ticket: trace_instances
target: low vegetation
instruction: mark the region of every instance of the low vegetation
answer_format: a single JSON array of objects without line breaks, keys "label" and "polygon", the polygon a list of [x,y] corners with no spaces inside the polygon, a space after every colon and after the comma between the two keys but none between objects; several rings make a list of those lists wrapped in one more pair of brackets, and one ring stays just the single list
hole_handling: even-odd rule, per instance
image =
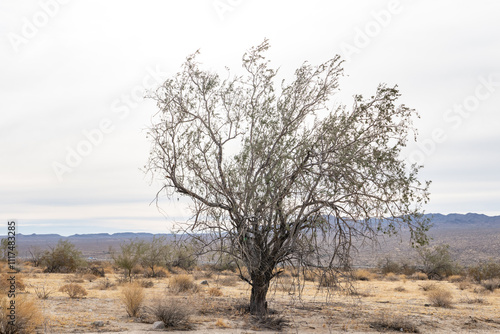
[{"label": "low vegetation", "polygon": [[144,289],[140,284],[134,283],[130,283],[123,286],[121,290],[121,294],[120,297],[122,302],[125,307],[127,314],[131,317],[137,317],[143,304],[145,298],[145,294]]}]

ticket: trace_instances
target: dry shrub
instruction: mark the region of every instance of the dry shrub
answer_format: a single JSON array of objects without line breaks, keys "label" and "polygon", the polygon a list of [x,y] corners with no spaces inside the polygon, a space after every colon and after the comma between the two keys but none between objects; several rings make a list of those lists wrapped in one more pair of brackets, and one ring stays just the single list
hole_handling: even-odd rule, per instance
[{"label": "dry shrub", "polygon": [[406,290],[403,286],[399,286],[394,289],[394,290],[398,292],[405,292]]},{"label": "dry shrub", "polygon": [[469,298],[467,295],[465,298],[460,301],[461,303],[474,304],[487,304],[487,301],[483,298],[479,297],[473,298]]},{"label": "dry shrub", "polygon": [[144,288],[152,288],[154,286],[154,282],[150,280],[142,280],[144,281],[140,281],[140,285]]},{"label": "dry shrub", "polygon": [[385,275],[385,279],[389,281],[399,281],[401,279],[400,276],[399,276],[392,272],[390,272]]},{"label": "dry shrub", "polygon": [[103,280],[100,280],[97,285],[97,289],[101,290],[116,289],[116,284],[112,282],[107,278]]},{"label": "dry shrub", "polygon": [[218,288],[216,287],[211,287],[213,288],[209,288],[207,292],[209,296],[214,297],[219,297],[223,295],[222,291]]},{"label": "dry shrub", "polygon": [[337,288],[338,286],[337,276],[336,278],[335,275],[331,275],[331,274],[326,273],[322,275],[319,282],[319,287],[333,288]]},{"label": "dry shrub", "polygon": [[63,286],[58,290],[61,292],[67,293],[70,298],[80,298],[85,296],[88,294],[85,288],[78,284],[72,283]]},{"label": "dry shrub", "polygon": [[464,280],[464,279],[465,278],[460,275],[452,275],[448,277],[448,281],[452,283],[455,283],[460,282]]},{"label": "dry shrub", "polygon": [[412,279],[417,280],[427,280],[428,278],[427,274],[426,274],[422,272],[417,272],[413,274],[409,277]]},{"label": "dry shrub", "polygon": [[188,275],[182,274],[180,275],[176,275],[171,277],[170,280],[170,287],[173,291],[178,293],[183,292],[191,291],[192,290],[196,290],[196,286],[192,277]]},{"label": "dry shrub", "polygon": [[81,275],[76,274],[74,275],[68,276],[65,280],[66,282],[71,283],[84,283],[84,280]]},{"label": "dry shrub", "polygon": [[373,279],[373,274],[369,271],[365,269],[358,269],[353,272],[353,278],[356,280],[365,281],[369,281]]},{"label": "dry shrub", "polygon": [[430,282],[431,283],[427,283],[420,286],[423,291],[431,291],[437,289],[438,286],[434,283]]},{"label": "dry shrub", "polygon": [[433,306],[439,307],[450,308],[452,307],[453,297],[452,299],[452,294],[450,291],[443,288],[436,288],[428,292],[428,298],[430,302]]},{"label": "dry shrub", "polygon": [[98,277],[93,274],[85,274],[84,276],[83,274],[83,279],[88,281],[91,282],[95,281],[97,278]]},{"label": "dry shrub", "polygon": [[33,286],[36,296],[40,299],[48,299],[48,298],[53,291],[45,286],[46,285],[42,285],[40,286]]},{"label": "dry shrub", "polygon": [[238,281],[238,278],[234,276],[226,276],[219,278],[216,280],[217,284],[228,287],[231,287],[236,285]]},{"label": "dry shrub", "polygon": [[379,319],[375,319],[369,322],[370,327],[378,331],[383,332],[389,330],[408,333],[419,333],[418,327],[406,317],[397,315],[388,317],[384,314],[382,314]]},{"label": "dry shrub", "polygon": [[126,309],[127,313],[130,317],[137,317],[144,300],[145,296],[143,287],[136,283],[130,283],[122,287],[120,298]]},{"label": "dry shrub", "polygon": [[303,273],[304,280],[307,281],[315,282],[316,276],[317,276],[315,272],[311,270],[304,270]]},{"label": "dry shrub", "polygon": [[266,329],[274,331],[282,331],[284,327],[288,324],[288,321],[284,318],[280,316],[273,316],[268,315],[264,316],[254,316],[250,317],[252,329],[259,330]]},{"label": "dry shrub", "polygon": [[9,324],[12,320],[10,317],[10,302],[7,297],[3,297],[0,302],[0,333],[4,334],[25,333],[34,333],[37,326],[41,325],[43,321],[42,315],[40,312],[40,307],[36,305],[35,301],[29,298],[25,295],[16,295],[15,304],[15,322]]},{"label": "dry shrub", "polygon": [[11,288],[10,280],[10,276],[15,276],[15,290],[18,291],[25,291],[26,287],[24,283],[23,276],[19,274],[11,275],[4,273],[0,276],[0,292],[5,293],[12,289]]},{"label": "dry shrub", "polygon": [[192,328],[189,322],[189,316],[192,312],[186,304],[175,299],[169,300],[164,299],[160,300],[156,300],[153,305],[147,308],[148,313],[149,313],[158,321],[162,321],[165,325],[166,328],[188,329]]},{"label": "dry shrub", "polygon": [[218,318],[215,324],[215,326],[222,328],[230,328],[230,326],[224,322],[225,321],[221,318]]},{"label": "dry shrub", "polygon": [[461,280],[463,281],[459,281],[457,285],[460,290],[465,290],[469,288],[470,286],[470,282],[467,280]]},{"label": "dry shrub", "polygon": [[492,292],[496,289],[500,288],[500,279],[488,279],[490,280],[486,280],[481,283],[481,286],[487,290]]}]

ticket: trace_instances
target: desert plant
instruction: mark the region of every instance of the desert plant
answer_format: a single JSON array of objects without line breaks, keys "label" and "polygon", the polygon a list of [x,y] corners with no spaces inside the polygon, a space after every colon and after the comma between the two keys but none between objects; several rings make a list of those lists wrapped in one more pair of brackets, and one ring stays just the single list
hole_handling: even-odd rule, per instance
[{"label": "desert plant", "polygon": [[154,282],[150,280],[142,280],[141,282],[140,280],[140,285],[145,288],[152,288],[154,286]]},{"label": "desert plant", "polygon": [[15,321],[12,321],[11,313],[9,309],[10,305],[9,299],[7,297],[3,297],[0,301],[0,334],[35,333],[35,328],[41,324],[43,320],[42,316],[40,312],[40,308],[32,299],[25,295],[16,295],[15,304]]},{"label": "desert plant", "polygon": [[83,279],[88,280],[86,281],[92,282],[96,280],[98,278],[95,275],[91,274],[85,274],[84,276],[83,274]]},{"label": "desert plant", "polygon": [[82,259],[82,254],[71,242],[67,241],[60,240],[56,246],[45,252],[40,261],[43,266],[46,266],[44,271],[49,273],[58,272],[63,273],[72,272],[76,271],[84,262]]},{"label": "desert plant", "polygon": [[377,267],[380,269],[381,273],[385,275],[390,273],[399,274],[401,271],[401,267],[397,262],[393,261],[390,257],[387,257],[379,261]]},{"label": "desert plant", "polygon": [[147,308],[148,312],[152,314],[155,319],[164,323],[166,328],[182,328],[187,329],[191,327],[189,323],[189,314],[191,313],[189,309],[185,303],[182,303],[175,299],[169,300],[164,299],[160,299],[155,301],[153,305]]},{"label": "desert plant", "polygon": [[223,295],[222,291],[219,288],[213,287],[207,290],[208,295],[212,297],[219,297]]},{"label": "desert plant", "polygon": [[423,291],[429,291],[437,289],[439,287],[435,284],[437,283],[430,282],[428,283],[423,284],[420,286]]},{"label": "desert plant", "polygon": [[402,278],[400,276],[395,274],[396,273],[390,272],[385,275],[385,279],[389,281],[398,281]]},{"label": "desert plant", "polygon": [[170,280],[170,288],[174,291],[178,293],[180,292],[184,292],[195,289],[196,286],[192,277],[188,275],[183,274],[181,275],[176,275],[171,277]]},{"label": "desert plant", "polygon": [[[10,289],[11,291],[11,281],[9,280],[10,276],[10,275],[4,273],[0,275],[0,293],[7,293]],[[18,291],[25,291],[26,285],[25,287],[23,276],[16,273],[15,278],[15,290]]]},{"label": "desert plant", "polygon": [[489,279],[481,282],[481,286],[487,290],[492,292],[496,289],[500,288],[500,279]]},{"label": "desert plant", "polygon": [[98,282],[97,287],[100,290],[106,290],[112,288],[116,288],[116,284],[111,281],[110,280],[106,278],[107,279],[102,280]]},{"label": "desert plant", "polygon": [[427,280],[428,278],[427,274],[426,274],[422,272],[414,272],[416,273],[412,274],[410,278],[416,280]]},{"label": "desert plant", "polygon": [[486,262],[482,262],[475,266],[468,268],[467,272],[469,277],[475,281],[475,282],[480,283],[484,280],[492,279],[496,278],[500,278],[500,262],[496,262],[491,259]]},{"label": "desert plant", "polygon": [[394,289],[394,290],[398,292],[405,292],[406,290],[403,286],[399,286]]},{"label": "desert plant", "polygon": [[452,299],[452,294],[450,291],[443,288],[436,288],[428,292],[428,296],[427,296],[430,302],[433,306],[439,307],[450,308],[452,305],[453,297]]},{"label": "desert plant", "polygon": [[218,318],[216,321],[215,326],[222,328],[230,328],[230,327],[222,318]]},{"label": "desert plant", "polygon": [[419,333],[418,327],[411,321],[406,317],[397,315],[393,315],[389,317],[383,313],[382,315],[374,319],[369,322],[370,327],[376,329],[377,331],[384,332],[388,330],[409,333]]},{"label": "desert plant", "polygon": [[80,298],[85,296],[88,294],[85,288],[78,284],[74,283],[70,283],[63,286],[58,290],[61,292],[67,293],[70,298]]},{"label": "desert plant", "polygon": [[431,248],[429,247],[420,248],[418,251],[423,263],[423,271],[427,274],[429,278],[434,279],[441,279],[448,276],[455,274],[459,271],[458,265],[452,260],[451,254],[449,250],[449,245],[445,244],[441,244],[443,245],[438,245]]},{"label": "desert plant", "polygon": [[122,289],[120,298],[126,309],[127,314],[131,317],[137,317],[142,306],[145,297],[144,288],[140,285],[136,283],[129,283],[124,285]]},{"label": "desert plant", "polygon": [[[120,244],[120,253],[116,253],[112,250],[110,250],[114,263],[118,267],[124,270],[125,275],[131,283],[132,279],[132,275],[133,271],[138,265],[140,261],[143,256],[147,246],[143,241],[135,241],[131,240],[127,243]],[[138,271],[143,273],[143,269]]]},{"label": "desert plant", "polygon": [[448,277],[448,281],[452,283],[455,283],[460,282],[464,280],[464,277],[460,275],[452,275]]},{"label": "desert plant", "polygon": [[45,286],[46,285],[43,285],[39,286],[33,286],[33,288],[37,297],[40,299],[48,299],[48,298],[53,291]]},{"label": "desert plant", "polygon": [[373,274],[369,271],[365,269],[358,269],[353,272],[353,278],[356,280],[365,281],[369,281],[373,278]]}]

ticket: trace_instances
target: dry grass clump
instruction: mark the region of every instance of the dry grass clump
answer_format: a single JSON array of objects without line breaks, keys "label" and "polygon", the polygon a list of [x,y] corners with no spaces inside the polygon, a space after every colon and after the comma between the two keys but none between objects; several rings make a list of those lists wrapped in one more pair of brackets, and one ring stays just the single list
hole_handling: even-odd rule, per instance
[{"label": "dry grass clump", "polygon": [[380,332],[384,332],[389,330],[391,331],[395,331],[407,333],[420,333],[419,329],[418,329],[417,325],[412,322],[406,317],[397,315],[388,317],[383,313],[379,318],[369,321],[369,324],[371,328],[375,329]]},{"label": "dry grass clump", "polygon": [[[11,288],[10,280],[9,280],[11,275],[4,273],[0,275],[0,293],[7,293]],[[24,283],[23,276],[19,274],[16,274],[11,276],[15,276],[15,290],[18,291],[25,291],[26,287]]]},{"label": "dry grass clump", "polygon": [[492,292],[496,289],[500,288],[500,279],[491,279],[481,282],[481,286],[487,290]]},{"label": "dry grass clump", "polygon": [[424,291],[431,291],[437,289],[438,286],[435,283],[431,282],[429,283],[423,284],[419,287]]},{"label": "dry grass clump", "polygon": [[222,291],[218,288],[216,287],[212,287],[207,290],[208,295],[212,297],[219,297],[223,295]]},{"label": "dry grass clump", "polygon": [[238,279],[237,277],[233,275],[234,276],[227,276],[221,277],[216,280],[217,284],[228,287],[232,287],[236,285],[238,281]]},{"label": "dry grass clump", "polygon": [[353,278],[356,280],[365,281],[369,281],[373,279],[373,274],[369,271],[365,269],[358,269],[353,272]]},{"label": "dry grass clump", "polygon": [[428,278],[427,274],[426,274],[422,272],[417,272],[413,274],[410,277],[411,279],[416,280],[427,280]]},{"label": "dry grass clump", "polygon": [[403,286],[399,286],[394,289],[394,290],[398,292],[405,292],[406,290]]},{"label": "dry grass clump", "polygon": [[42,286],[33,286],[34,291],[36,295],[39,299],[48,299],[48,298],[53,292],[52,290],[48,288],[44,285],[40,285]]},{"label": "dry grass clump", "polygon": [[427,296],[430,302],[433,306],[438,307],[451,308],[452,306],[453,299],[452,294],[450,291],[443,288],[436,288],[430,291],[429,290],[428,296]]},{"label": "dry grass clump", "polygon": [[140,309],[143,303],[145,296],[143,287],[136,283],[130,283],[123,286],[121,290],[121,294],[120,298],[126,309],[127,314],[131,317],[138,317]]},{"label": "dry grass clump", "polygon": [[196,286],[192,277],[188,275],[184,274],[180,274],[182,275],[175,275],[170,278],[170,287],[173,291],[178,293],[196,290]]},{"label": "dry grass clump", "polygon": [[448,277],[448,281],[452,283],[456,283],[460,282],[464,280],[464,277],[460,275],[452,275]]},{"label": "dry grass clump", "polygon": [[152,315],[156,321],[162,321],[166,328],[186,329],[190,329],[191,327],[189,320],[189,316],[192,312],[186,304],[175,299],[169,300],[165,299],[155,300],[154,304],[146,309],[148,313]]},{"label": "dry grass clump", "polygon": [[25,295],[16,295],[15,304],[15,319],[14,323],[9,308],[11,304],[7,297],[3,297],[0,301],[0,333],[12,334],[17,333],[34,333],[36,328],[42,324],[43,320],[42,314],[40,312],[40,307],[36,305],[35,301],[29,298]]},{"label": "dry grass clump", "polygon": [[261,330],[266,329],[274,331],[282,331],[284,327],[288,325],[288,321],[284,317],[267,315],[268,316],[257,317],[259,316],[253,316],[249,319],[252,329],[257,330]]},{"label": "dry grass clump", "polygon": [[222,328],[230,328],[232,327],[227,324],[227,322],[226,324],[222,318],[218,318],[215,324],[215,326]]},{"label": "dry grass clump", "polygon": [[141,282],[140,280],[140,285],[144,288],[152,288],[154,286],[154,282],[150,280],[142,280]]},{"label": "dry grass clump", "polygon": [[335,288],[338,287],[338,281],[336,276],[329,274],[323,274],[320,279],[319,282],[319,287],[331,288]]},{"label": "dry grass clump", "polygon": [[389,281],[399,281],[401,279],[399,275],[396,275],[395,273],[391,272],[390,272],[385,275],[385,279]]},{"label": "dry grass clump", "polygon": [[116,284],[111,281],[107,278],[106,278],[103,280],[98,281],[96,288],[100,290],[116,289]]},{"label": "dry grass clump", "polygon": [[87,295],[88,294],[85,288],[78,284],[72,283],[63,286],[58,290],[61,292],[67,293],[70,298],[81,298]]}]

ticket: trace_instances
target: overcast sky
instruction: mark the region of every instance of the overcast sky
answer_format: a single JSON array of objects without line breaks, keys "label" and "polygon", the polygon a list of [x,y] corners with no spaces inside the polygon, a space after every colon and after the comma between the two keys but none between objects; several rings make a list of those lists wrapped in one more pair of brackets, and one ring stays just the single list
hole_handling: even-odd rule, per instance
[{"label": "overcast sky", "polygon": [[241,55],[249,48],[269,38],[272,48],[267,55],[285,78],[305,60],[317,65],[339,54],[344,58],[345,77],[340,82],[339,100],[350,105],[353,93],[372,94],[379,83],[398,84],[405,104],[419,111],[421,117],[415,123],[419,130],[419,143],[410,145],[404,159],[424,164],[420,179],[432,180],[431,201],[425,208],[426,212],[500,214],[500,19],[500,1],[268,1],[258,0],[136,1],[47,0],[33,1],[1,0],[0,9],[0,220],[17,219],[20,233],[55,233],[62,234],[128,231],[169,232],[172,221],[184,221],[189,214],[183,201],[163,200],[160,211],[151,203],[160,187],[140,170],[147,161],[149,146],[145,131],[156,108],[152,101],[143,99],[146,90],[153,88],[179,69],[186,56],[200,48],[201,60],[207,69],[222,70],[226,65],[236,72],[241,69]]}]

